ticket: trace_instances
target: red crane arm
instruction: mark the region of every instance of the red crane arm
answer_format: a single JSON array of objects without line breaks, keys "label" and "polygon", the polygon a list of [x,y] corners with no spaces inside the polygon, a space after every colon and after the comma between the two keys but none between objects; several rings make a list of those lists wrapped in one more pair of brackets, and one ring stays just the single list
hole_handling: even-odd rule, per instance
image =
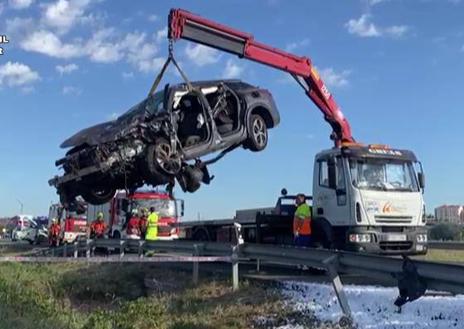
[{"label": "red crane arm", "polygon": [[252,60],[290,73],[304,89],[309,97],[324,114],[324,118],[331,126],[333,130],[331,137],[334,141],[336,146],[341,146],[341,144],[354,142],[349,124],[313,65],[312,66],[310,58],[297,56],[255,41],[252,35],[237,30],[203,18],[181,9],[171,9],[169,17],[169,29],[168,36],[171,40],[184,39],[198,43]]}]

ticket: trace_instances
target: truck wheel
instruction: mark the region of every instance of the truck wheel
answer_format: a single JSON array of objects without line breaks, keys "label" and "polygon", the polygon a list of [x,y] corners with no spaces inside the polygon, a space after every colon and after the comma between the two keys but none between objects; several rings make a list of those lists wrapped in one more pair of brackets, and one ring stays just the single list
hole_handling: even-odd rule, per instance
[{"label": "truck wheel", "polygon": [[116,189],[108,187],[97,187],[95,188],[85,188],[81,193],[81,194],[85,201],[89,202],[91,204],[95,205],[99,205],[104,204],[110,201],[114,196],[116,192]]},{"label": "truck wheel", "polygon": [[147,166],[148,171],[154,180],[159,180],[161,184],[166,183],[169,181],[167,176],[173,176],[179,173],[181,169],[182,165],[181,157],[178,153],[173,151],[170,143],[167,139],[163,138],[157,138],[154,143],[155,144],[148,146],[146,158]]},{"label": "truck wheel", "polygon": [[200,228],[200,229],[195,230],[195,232],[193,235],[193,240],[198,241],[208,241],[212,240],[210,239],[208,231],[204,228]]},{"label": "truck wheel", "polygon": [[266,123],[263,117],[257,114],[251,114],[248,124],[248,137],[245,142],[244,146],[254,152],[262,151],[267,145],[268,139],[268,132]]}]

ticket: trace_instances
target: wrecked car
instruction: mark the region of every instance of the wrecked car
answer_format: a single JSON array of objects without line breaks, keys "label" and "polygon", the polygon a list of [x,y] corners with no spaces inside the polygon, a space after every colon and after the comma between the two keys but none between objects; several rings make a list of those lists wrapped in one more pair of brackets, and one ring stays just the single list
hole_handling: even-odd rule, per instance
[{"label": "wrecked car", "polygon": [[[94,204],[102,204],[108,202],[119,188],[133,191],[146,184],[155,186],[166,185],[171,192],[176,180],[184,192],[194,192],[199,188],[202,182],[208,184],[213,177],[209,174],[207,166],[237,147],[241,146],[254,152],[261,151],[266,147],[268,140],[268,130],[279,124],[280,118],[272,96],[270,92],[238,80],[221,80],[217,81],[194,82],[189,84],[166,85],[163,91],[155,92],[115,120],[90,127],[79,132],[62,143],[61,147],[69,149],[64,158],[57,160],[55,164],[64,170],[64,175],[55,177],[49,181],[50,185],[55,186],[63,204],[68,204],[80,195],[88,202]],[[200,157],[220,151],[219,155],[209,161],[202,161]]]}]

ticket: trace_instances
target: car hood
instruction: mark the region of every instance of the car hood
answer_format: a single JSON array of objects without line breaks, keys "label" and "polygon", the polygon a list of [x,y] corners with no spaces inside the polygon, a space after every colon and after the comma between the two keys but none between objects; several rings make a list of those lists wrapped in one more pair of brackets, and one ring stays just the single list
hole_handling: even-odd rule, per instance
[{"label": "car hood", "polygon": [[144,122],[145,118],[145,114],[139,114],[129,117],[122,117],[114,120],[89,127],[80,131],[63,142],[60,147],[63,148],[67,148],[79,146],[85,144],[92,145],[96,145],[116,140],[122,137],[131,129]]}]

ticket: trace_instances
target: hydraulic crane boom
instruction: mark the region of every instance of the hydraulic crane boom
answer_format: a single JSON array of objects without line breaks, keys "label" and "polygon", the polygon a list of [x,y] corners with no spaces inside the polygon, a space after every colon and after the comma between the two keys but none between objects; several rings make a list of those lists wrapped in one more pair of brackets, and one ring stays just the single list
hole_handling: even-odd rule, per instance
[{"label": "hydraulic crane boom", "polygon": [[181,9],[171,9],[169,17],[169,29],[168,36],[170,40],[185,39],[237,55],[241,58],[245,58],[282,70],[291,74],[304,89],[309,97],[324,114],[324,118],[331,126],[333,130],[331,137],[334,141],[336,146],[340,147],[343,143],[350,143],[354,142],[349,124],[309,58],[297,56],[255,41],[252,35],[234,29],[206,19]]}]

